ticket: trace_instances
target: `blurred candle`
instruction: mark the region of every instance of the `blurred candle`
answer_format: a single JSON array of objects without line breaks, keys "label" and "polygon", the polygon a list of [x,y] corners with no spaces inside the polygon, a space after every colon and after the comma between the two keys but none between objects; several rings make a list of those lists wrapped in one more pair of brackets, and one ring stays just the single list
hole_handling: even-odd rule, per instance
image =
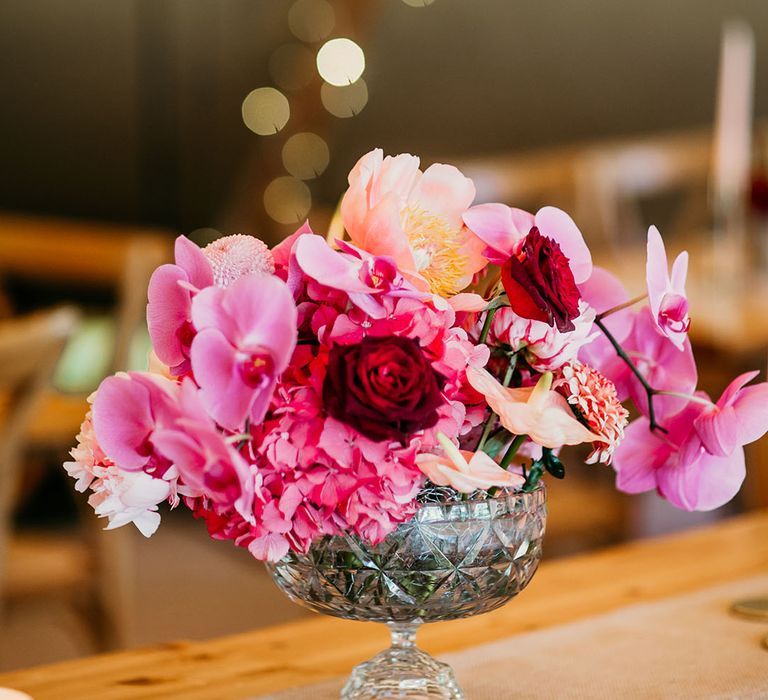
[{"label": "blurred candle", "polygon": [[752,112],[754,61],[754,37],[751,27],[742,21],[731,21],[725,25],[722,38],[718,92],[714,154],[714,187],[715,205],[726,219],[730,219],[734,209],[742,205],[747,189],[751,160]]}]

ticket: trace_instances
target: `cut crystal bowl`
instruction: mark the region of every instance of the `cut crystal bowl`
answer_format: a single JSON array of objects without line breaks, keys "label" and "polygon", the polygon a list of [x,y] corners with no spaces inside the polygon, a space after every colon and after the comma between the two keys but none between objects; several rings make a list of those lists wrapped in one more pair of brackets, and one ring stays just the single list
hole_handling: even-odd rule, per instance
[{"label": "cut crystal bowl", "polygon": [[314,611],[346,619],[386,622],[392,634],[392,647],[354,669],[342,692],[342,700],[385,698],[463,699],[450,667],[415,647],[415,632],[420,624],[466,617],[492,611],[522,591],[534,575],[542,555],[542,541],[546,519],[546,499],[543,484],[529,492],[503,492],[493,497],[422,505],[413,518],[400,526],[375,547],[352,535],[327,536],[313,543],[306,555],[293,552],[268,567],[277,585],[294,601]]}]

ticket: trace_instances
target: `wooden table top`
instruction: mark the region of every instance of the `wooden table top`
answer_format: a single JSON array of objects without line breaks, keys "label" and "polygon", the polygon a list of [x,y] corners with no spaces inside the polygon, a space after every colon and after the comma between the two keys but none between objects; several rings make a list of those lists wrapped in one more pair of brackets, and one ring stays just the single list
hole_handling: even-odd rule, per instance
[{"label": "wooden table top", "polygon": [[[0,674],[0,685],[25,691],[38,700],[121,700],[170,698],[231,700],[248,698],[349,673],[352,666],[374,655],[388,644],[385,626],[315,617],[306,620],[244,634],[200,642],[175,642],[8,673]],[[488,615],[426,626],[419,634],[419,643],[433,654],[454,651],[518,634],[594,616],[629,604],[657,600],[768,572],[768,510],[734,518],[715,525],[674,536],[637,542],[585,555],[543,563],[528,589],[510,604]]]}]

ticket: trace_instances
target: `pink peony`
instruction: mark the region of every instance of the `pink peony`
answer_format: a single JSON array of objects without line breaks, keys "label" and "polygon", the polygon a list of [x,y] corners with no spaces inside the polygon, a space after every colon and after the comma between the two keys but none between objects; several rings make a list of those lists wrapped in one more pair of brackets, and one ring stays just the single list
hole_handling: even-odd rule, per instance
[{"label": "pink peony", "polygon": [[361,158],[349,174],[349,188],[343,199],[341,208],[344,224],[354,244],[374,255],[391,257],[403,275],[419,289],[449,297],[461,291],[471,282],[473,275],[487,265],[482,255],[483,243],[464,226],[462,216],[475,197],[474,184],[451,165],[433,164],[422,173],[419,169],[419,158],[406,154],[384,157],[381,149],[375,149]]}]

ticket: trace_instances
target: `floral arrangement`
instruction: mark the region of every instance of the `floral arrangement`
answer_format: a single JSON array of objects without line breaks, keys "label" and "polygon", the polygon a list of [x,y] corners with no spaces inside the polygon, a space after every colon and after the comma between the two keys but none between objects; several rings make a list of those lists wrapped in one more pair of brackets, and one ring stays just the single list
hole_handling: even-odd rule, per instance
[{"label": "floral arrangement", "polygon": [[[563,477],[560,447],[585,443],[592,449],[586,462],[613,465],[618,488],[631,494],[655,489],[675,505],[688,510],[714,509],[735,496],[746,474],[742,447],[768,430],[768,383],[750,384],[757,371],[737,377],[716,402],[697,388],[697,371],[687,334],[690,324],[685,288],[687,253],[678,256],[669,272],[663,240],[654,227],[648,233],[647,294],[632,300],[616,277],[595,265],[579,229],[566,213],[549,206],[533,214],[497,203],[473,205],[475,186],[454,167],[437,163],[421,172],[418,158],[405,154],[386,158],[375,149],[353,167],[340,212],[349,240],[327,240],[305,225],[273,249],[247,234],[226,236],[202,249],[181,235],[175,243],[175,263],[158,267],[149,284],[147,316],[153,351],[148,372],[120,373],[104,380],[94,395],[67,469],[79,491],[92,490],[89,504],[115,528],[131,522],[147,537],[159,526],[159,503],[183,504],[207,524],[210,535],[246,548],[258,559],[277,561],[291,549],[304,553],[315,539],[346,530],[376,544],[430,498],[484,498],[500,489],[533,489],[544,472]],[[639,416],[629,424],[625,401],[632,402]]]}]

